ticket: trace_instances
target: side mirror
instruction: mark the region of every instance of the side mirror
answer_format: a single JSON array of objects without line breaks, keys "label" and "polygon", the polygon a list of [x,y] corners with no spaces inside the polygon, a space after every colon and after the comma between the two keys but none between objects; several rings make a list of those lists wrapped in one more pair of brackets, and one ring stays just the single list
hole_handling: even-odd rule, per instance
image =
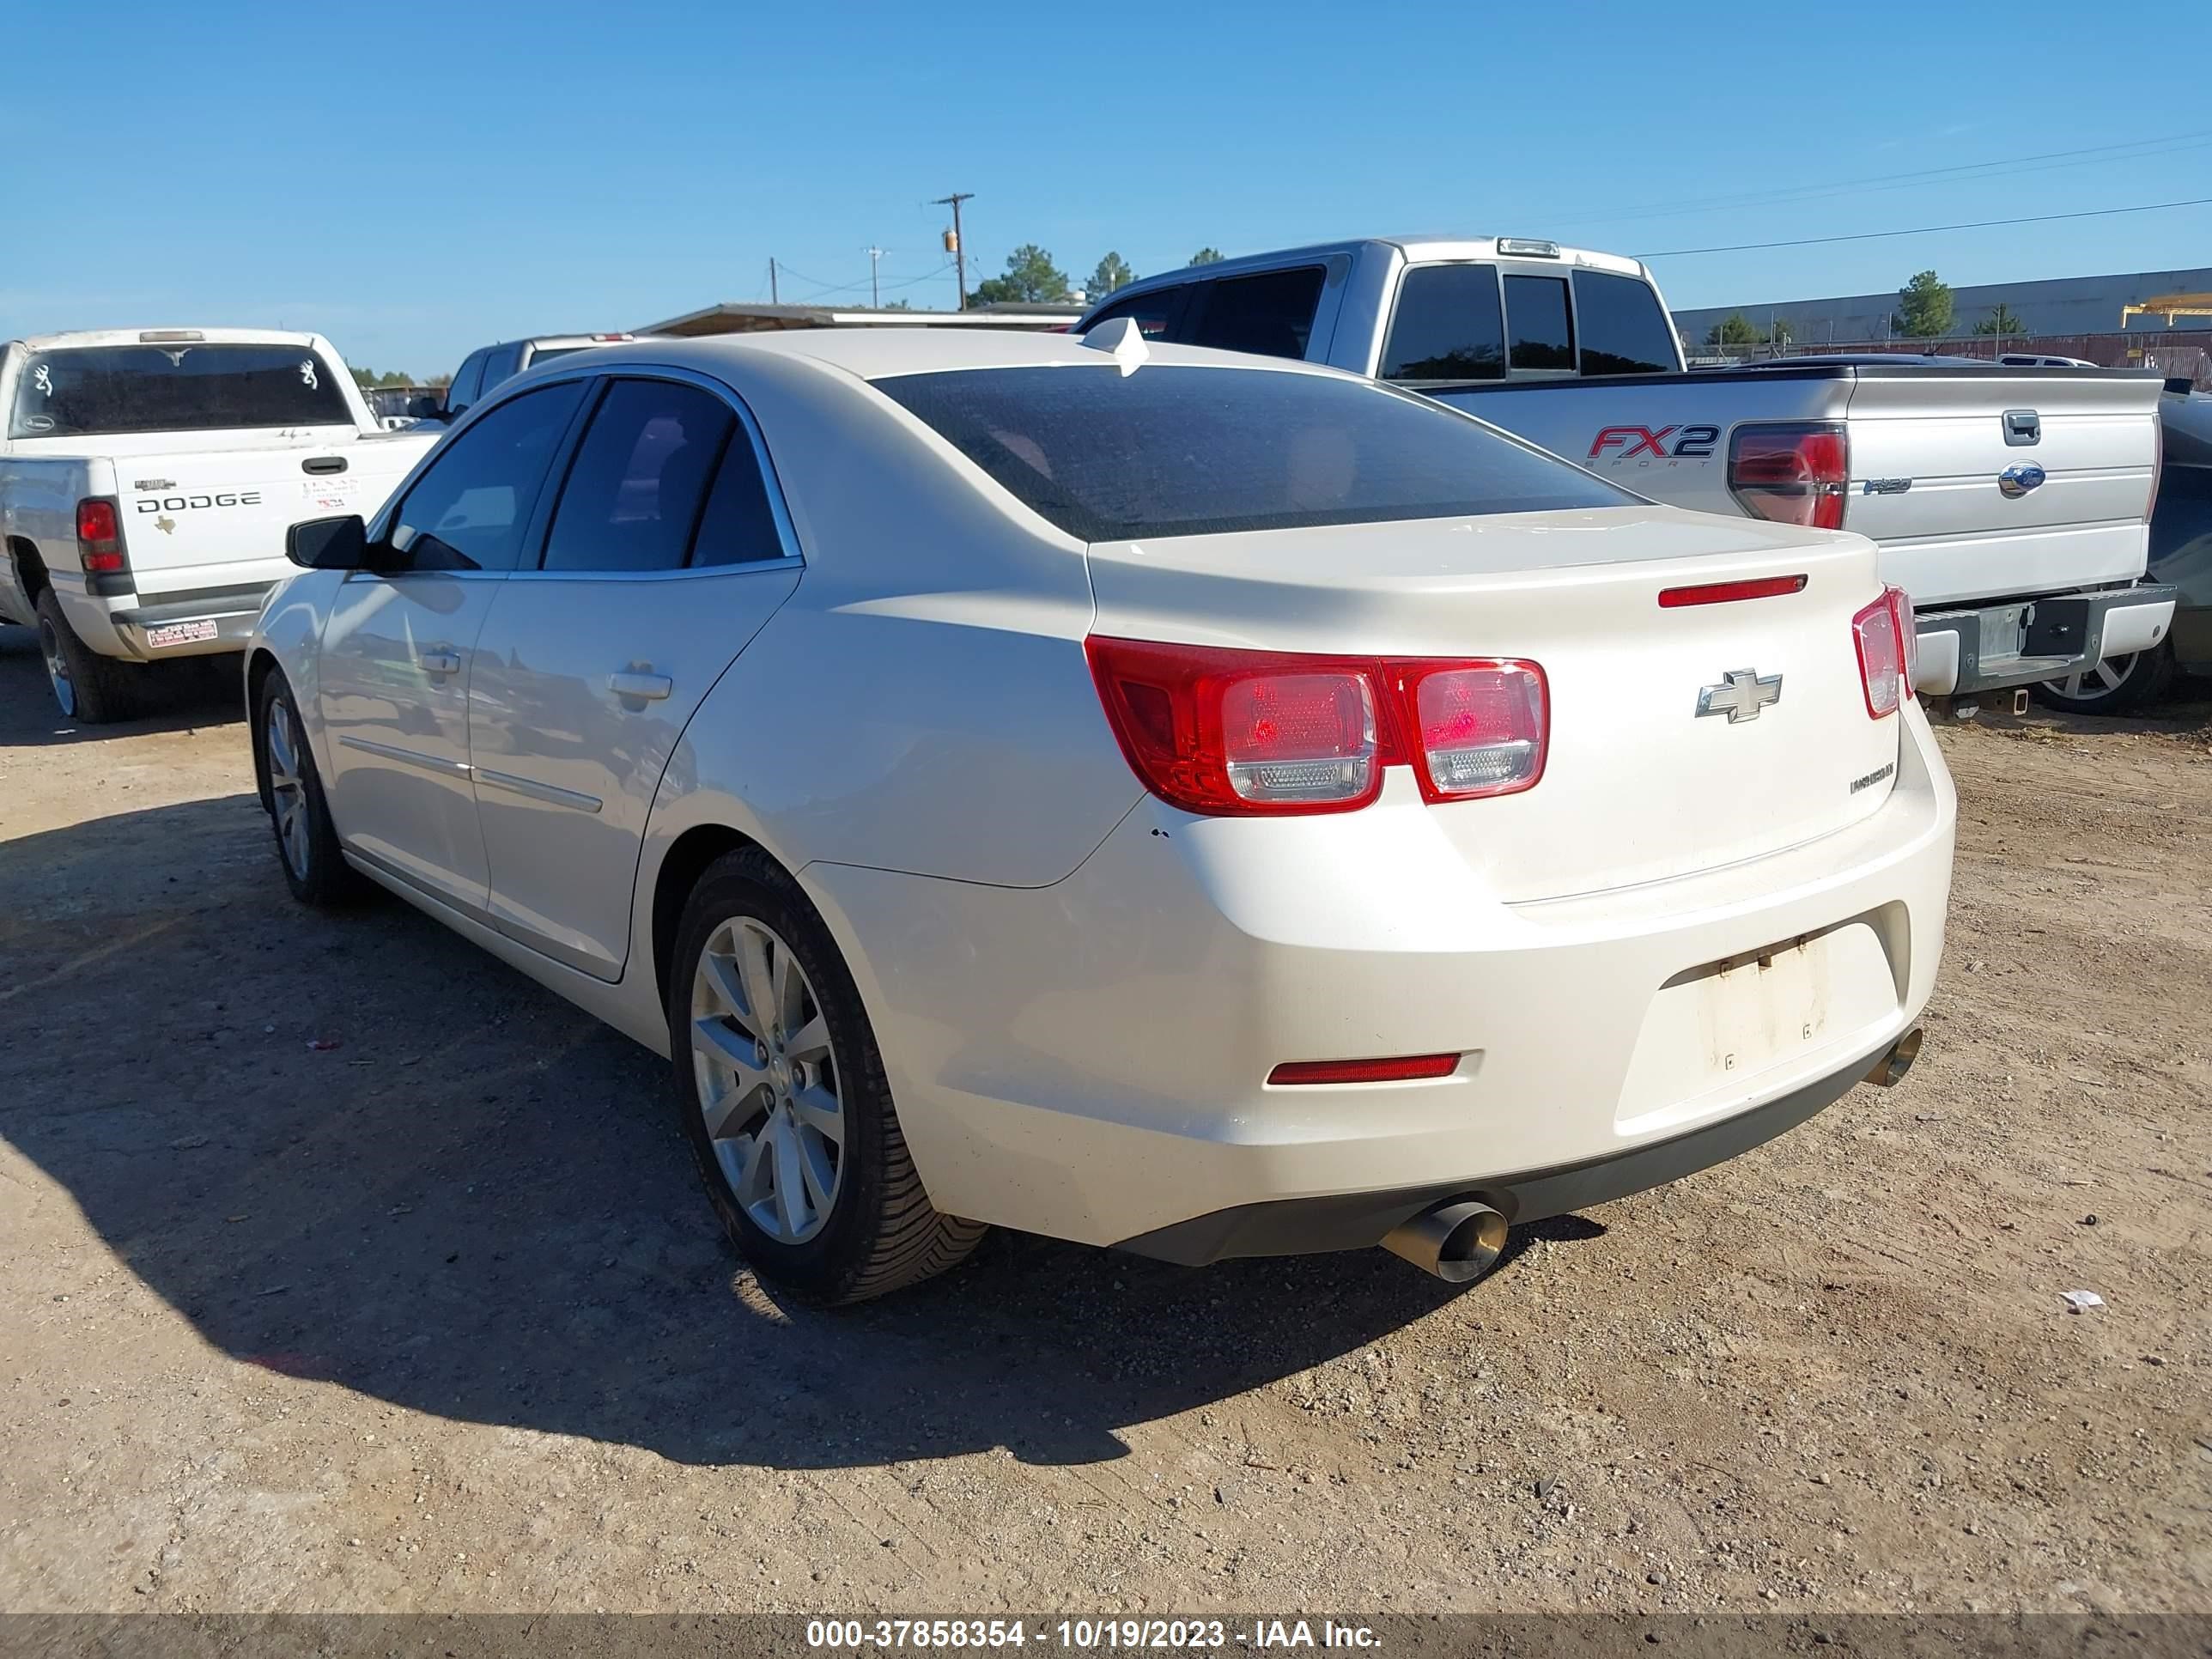
[{"label": "side mirror", "polygon": [[286,556],[295,564],[308,569],[356,570],[369,568],[366,525],[361,515],[354,514],[293,524],[287,531]]}]

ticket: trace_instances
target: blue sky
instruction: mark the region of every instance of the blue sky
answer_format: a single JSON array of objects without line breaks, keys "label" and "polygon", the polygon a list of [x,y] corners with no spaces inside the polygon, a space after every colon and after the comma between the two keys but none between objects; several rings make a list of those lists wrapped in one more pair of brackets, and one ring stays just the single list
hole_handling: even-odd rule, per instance
[{"label": "blue sky", "polygon": [[[319,328],[355,362],[433,374],[482,342],[540,331],[635,326],[722,299],[765,298],[768,258],[786,265],[785,299],[866,300],[869,244],[883,246],[885,296],[950,306],[936,197],[963,189],[971,275],[998,270],[1015,243],[1038,241],[1079,281],[1109,247],[1149,273],[1210,244],[1233,253],[1343,235],[1427,229],[1542,235],[1632,253],[2212,196],[2212,114],[2165,95],[2162,71],[2103,9],[2021,0],[1989,21],[1878,0],[1844,9],[1339,4],[1220,0],[1024,11],[849,1],[822,6],[383,1],[333,10],[230,0],[15,7],[8,28],[7,258],[0,265],[0,337],[72,327],[239,323]],[[1656,262],[1671,301],[1684,307],[1888,289],[1929,265],[1958,284],[2212,263],[2212,206],[2118,218]],[[2126,156],[1842,190],[1876,176],[2133,143]]]}]

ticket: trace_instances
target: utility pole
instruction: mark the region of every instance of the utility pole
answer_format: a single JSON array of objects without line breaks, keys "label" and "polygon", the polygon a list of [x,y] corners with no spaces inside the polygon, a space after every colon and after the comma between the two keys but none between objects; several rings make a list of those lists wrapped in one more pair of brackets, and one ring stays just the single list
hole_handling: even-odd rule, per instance
[{"label": "utility pole", "polygon": [[953,224],[947,238],[947,251],[954,255],[956,264],[956,280],[958,296],[958,308],[964,311],[967,300],[964,271],[964,245],[962,239],[960,214],[962,203],[973,198],[974,192],[955,192],[944,198],[936,198],[933,204],[948,205],[951,208]]},{"label": "utility pole", "polygon": [[866,251],[871,259],[872,308],[881,308],[878,276],[878,268],[880,258],[889,251],[872,245]]},{"label": "utility pole", "polygon": [[769,263],[771,294],[771,304],[778,304],[777,262],[772,256]]}]

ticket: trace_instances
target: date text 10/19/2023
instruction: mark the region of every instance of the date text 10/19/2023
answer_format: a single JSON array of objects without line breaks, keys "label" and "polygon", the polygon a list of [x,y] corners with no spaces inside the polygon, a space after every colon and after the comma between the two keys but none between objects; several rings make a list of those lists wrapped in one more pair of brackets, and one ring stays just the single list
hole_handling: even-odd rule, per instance
[{"label": "date text 10/19/2023", "polygon": [[1006,1618],[988,1620],[934,1619],[810,1620],[805,1636],[810,1649],[839,1651],[1023,1648],[1030,1643],[1064,1650],[1097,1651],[1316,1648],[1372,1650],[1381,1645],[1376,1633],[1365,1626],[1322,1620],[1255,1620],[1066,1619],[1052,1621]]}]

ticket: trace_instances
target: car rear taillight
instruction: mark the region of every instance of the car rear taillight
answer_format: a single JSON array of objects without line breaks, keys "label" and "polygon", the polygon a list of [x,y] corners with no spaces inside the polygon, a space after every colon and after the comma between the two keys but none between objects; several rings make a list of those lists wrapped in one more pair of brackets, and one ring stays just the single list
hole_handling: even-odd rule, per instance
[{"label": "car rear taillight", "polygon": [[1729,489],[1747,514],[1770,520],[1836,530],[1843,525],[1848,472],[1848,441],[1844,426],[1833,423],[1767,423],[1738,427],[1731,439],[1728,478]]},{"label": "car rear taillight", "polygon": [[1170,804],[1200,815],[1238,816],[1342,811],[1365,806],[1379,794],[1386,765],[1411,764],[1425,799],[1444,801],[1506,794],[1532,787],[1543,769],[1548,732],[1547,689],[1540,667],[1520,660],[1389,659],[1264,652],[1091,636],[1085,646],[1101,701],[1128,763],[1149,791]]},{"label": "car rear taillight", "polygon": [[1488,660],[1466,664],[1391,663],[1389,666],[1417,743],[1410,745],[1425,797],[1432,801],[1479,798],[1513,793],[1532,787],[1542,775],[1548,735],[1548,690],[1540,668],[1520,660]]},{"label": "car rear taillight", "polygon": [[1854,614],[1852,626],[1866,708],[1870,718],[1880,719],[1897,712],[1903,700],[1912,696],[1912,679],[1917,669],[1917,638],[1912,607],[1908,595],[1901,588],[1888,586],[1880,597]]},{"label": "car rear taillight", "polygon": [[76,527],[82,568],[88,574],[113,574],[125,568],[120,538],[118,503],[111,498],[84,498],[76,504]]}]

